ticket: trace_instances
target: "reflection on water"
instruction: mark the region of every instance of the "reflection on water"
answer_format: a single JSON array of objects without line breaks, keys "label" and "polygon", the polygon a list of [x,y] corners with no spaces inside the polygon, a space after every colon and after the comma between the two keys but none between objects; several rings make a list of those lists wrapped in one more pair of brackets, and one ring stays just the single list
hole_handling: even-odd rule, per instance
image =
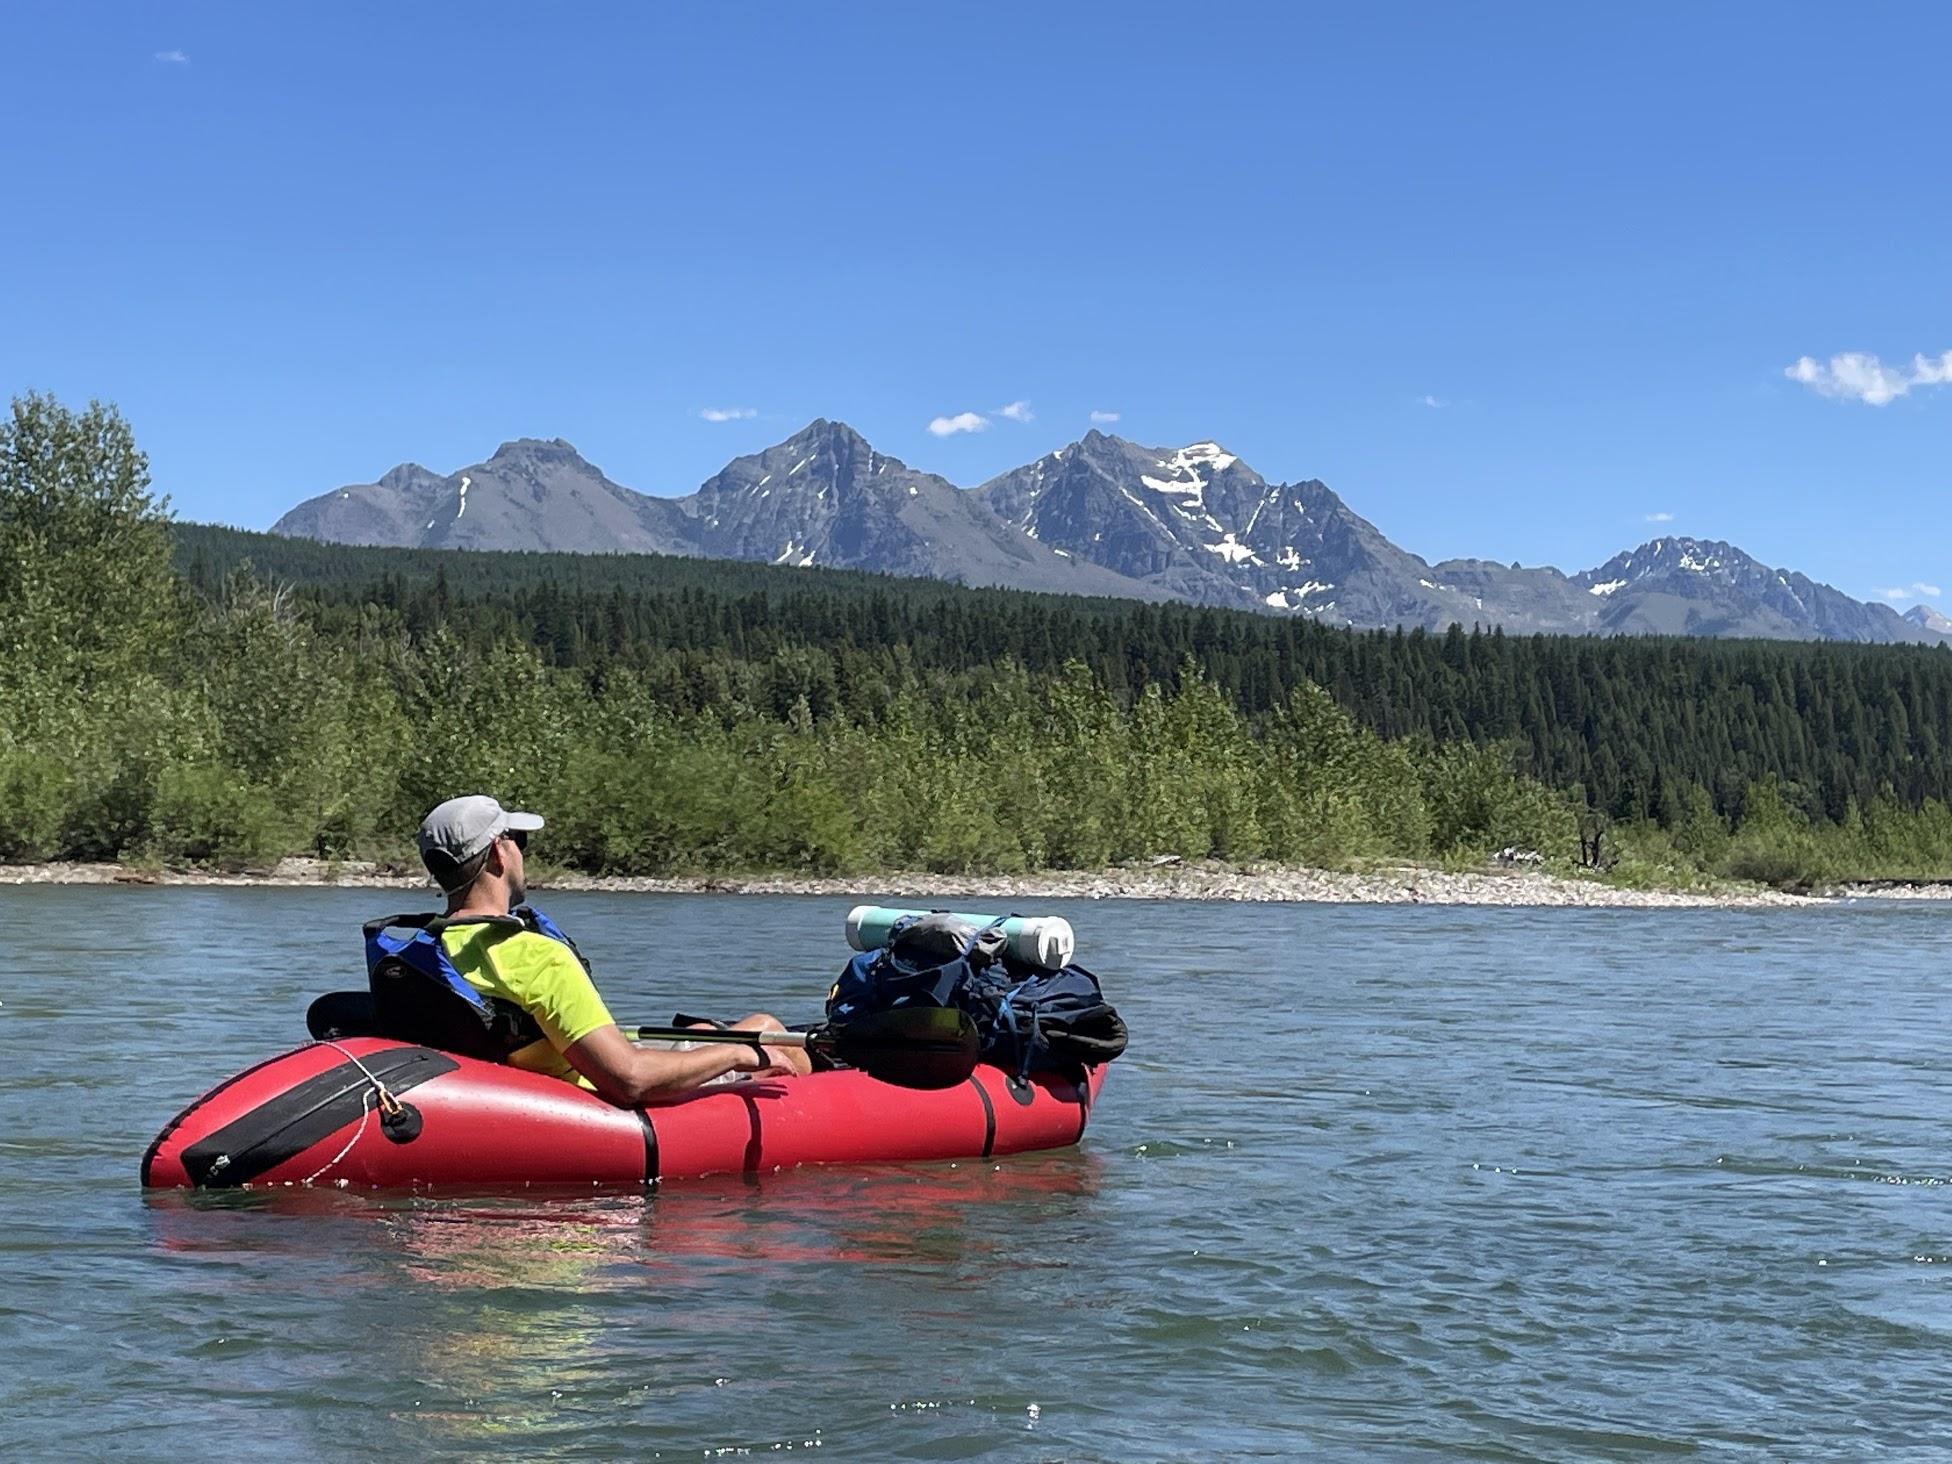
[{"label": "reflection on water", "polygon": [[[843,1270],[893,1270],[886,1288],[947,1325],[969,1320],[958,1294],[983,1293],[991,1276],[1018,1263],[1007,1240],[1013,1214],[1035,1205],[1047,1220],[1088,1219],[1103,1173],[1100,1159],[1065,1150],[1004,1161],[801,1171],[690,1182],[664,1191],[544,1189],[459,1196],[388,1196],[329,1189],[148,1193],[142,1200],[148,1245],[173,1261],[190,1260],[225,1273],[191,1278],[196,1293],[300,1299],[314,1346],[335,1337],[363,1376],[413,1385],[418,1402],[400,1415],[445,1447],[483,1446],[549,1428],[566,1397],[611,1389],[625,1368],[638,1409],[697,1383],[685,1344],[744,1329],[779,1331],[776,1295]],[[649,1309],[673,1359],[652,1358],[618,1322]],[[855,1305],[866,1315],[881,1287],[857,1275]],[[792,1324],[819,1327],[820,1319],[798,1315]]]},{"label": "reflection on water", "polygon": [[[912,1260],[921,1245],[937,1260],[964,1259],[972,1220],[987,1208],[1041,1204],[1056,1213],[1087,1211],[1099,1188],[1104,1161],[1075,1149],[983,1161],[802,1169],[685,1181],[669,1189],[528,1186],[475,1193],[395,1194],[326,1188],[140,1192],[154,1245],[172,1253],[232,1258],[244,1250],[311,1264],[338,1254],[380,1254],[403,1265],[414,1281],[429,1286],[552,1284],[568,1280],[593,1287],[629,1281],[629,1267],[690,1275],[713,1266],[820,1264]],[[287,1224],[238,1226],[224,1217],[280,1216]],[[591,1264],[577,1276],[555,1275],[552,1269],[573,1257]],[[552,1274],[529,1275],[530,1264],[551,1268]]]}]

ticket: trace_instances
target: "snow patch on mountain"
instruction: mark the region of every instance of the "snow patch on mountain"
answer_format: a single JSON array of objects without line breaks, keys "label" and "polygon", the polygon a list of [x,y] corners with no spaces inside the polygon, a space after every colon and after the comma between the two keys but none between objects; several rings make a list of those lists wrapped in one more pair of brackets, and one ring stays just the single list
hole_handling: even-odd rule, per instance
[{"label": "snow patch on mountain", "polygon": [[1220,542],[1207,544],[1203,546],[1210,552],[1217,554],[1225,561],[1231,563],[1246,561],[1259,563],[1258,556],[1247,546],[1237,542],[1235,534],[1231,531],[1224,533]]},{"label": "snow patch on mountain", "polygon": [[1211,481],[1211,476],[1202,477],[1200,469],[1205,468],[1211,473],[1222,471],[1238,460],[1235,455],[1227,453],[1216,443],[1210,441],[1191,444],[1178,450],[1172,457],[1156,459],[1154,465],[1166,470],[1170,476],[1164,479],[1141,474],[1140,483],[1156,492],[1184,496],[1196,504],[1203,504],[1203,493]]}]

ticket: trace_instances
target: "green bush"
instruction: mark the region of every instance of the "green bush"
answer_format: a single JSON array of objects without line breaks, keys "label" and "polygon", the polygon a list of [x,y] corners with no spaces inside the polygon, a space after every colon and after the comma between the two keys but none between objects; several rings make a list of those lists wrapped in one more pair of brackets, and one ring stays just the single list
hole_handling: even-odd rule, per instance
[{"label": "green bush", "polygon": [[70,767],[51,754],[17,747],[0,753],[0,862],[34,862],[55,858],[64,851],[64,833],[72,815],[73,784]]},{"label": "green bush", "polygon": [[1431,817],[1431,839],[1436,850],[1486,854],[1509,845],[1563,858],[1577,848],[1577,815],[1564,795],[1514,773],[1512,750],[1501,746],[1477,746],[1460,743],[1436,747],[1423,763],[1423,786]]},{"label": "green bush", "polygon": [[1806,886],[1820,878],[1821,861],[1811,859],[1806,849],[1767,845],[1757,840],[1732,847],[1722,862],[1722,872],[1730,878],[1781,887]]},{"label": "green bush", "polygon": [[1732,878],[1779,886],[1807,887],[1830,878],[1834,869],[1832,849],[1827,849],[1807,814],[1785,795],[1787,790],[1777,780],[1769,779],[1750,785],[1743,798],[1744,815],[1720,862],[1720,871]]},{"label": "green bush", "polygon": [[236,770],[212,764],[168,766],[158,780],[149,831],[151,851],[163,860],[232,865],[262,860],[285,851],[292,844],[270,792],[244,779]]}]

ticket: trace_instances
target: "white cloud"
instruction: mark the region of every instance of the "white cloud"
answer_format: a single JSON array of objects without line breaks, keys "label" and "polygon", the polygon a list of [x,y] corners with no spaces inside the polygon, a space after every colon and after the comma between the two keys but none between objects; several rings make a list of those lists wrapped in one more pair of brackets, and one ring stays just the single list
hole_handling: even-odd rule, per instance
[{"label": "white cloud", "polygon": [[730,407],[728,408],[703,408],[698,414],[702,420],[712,423],[720,423],[757,417],[756,409],[749,407]]},{"label": "white cloud", "polygon": [[1909,365],[1886,366],[1874,353],[1848,352],[1833,355],[1826,364],[1805,355],[1784,370],[1784,376],[1827,397],[1852,398],[1869,405],[1882,406],[1910,392],[1914,388],[1952,383],[1952,350],[1934,358],[1916,354]]},{"label": "white cloud", "polygon": [[1658,511],[1645,515],[1644,521],[1650,523],[1668,523],[1674,520],[1674,514],[1666,511]]},{"label": "white cloud", "polygon": [[1026,423],[1035,420],[1029,401],[1017,400],[996,409],[996,415],[1015,422]]},{"label": "white cloud", "polygon": [[1449,404],[1447,400],[1433,395],[1426,394],[1420,398],[1421,404],[1428,408],[1435,409],[1446,408]]},{"label": "white cloud", "polygon": [[965,411],[954,416],[938,416],[930,421],[927,430],[935,436],[945,437],[959,433],[982,431],[990,424],[987,418],[974,412]]},{"label": "white cloud", "polygon": [[154,60],[163,63],[188,65],[190,59],[185,52],[178,49],[172,49],[154,53]]},{"label": "white cloud", "polygon": [[1095,425],[1106,425],[1118,423],[1121,419],[1121,413],[1117,411],[1093,410],[1089,413],[1089,421]]},{"label": "white cloud", "polygon": [[1893,602],[1922,599],[1938,599],[1943,591],[1940,586],[1919,582],[1915,582],[1907,586],[1881,588],[1877,592],[1880,597]]}]

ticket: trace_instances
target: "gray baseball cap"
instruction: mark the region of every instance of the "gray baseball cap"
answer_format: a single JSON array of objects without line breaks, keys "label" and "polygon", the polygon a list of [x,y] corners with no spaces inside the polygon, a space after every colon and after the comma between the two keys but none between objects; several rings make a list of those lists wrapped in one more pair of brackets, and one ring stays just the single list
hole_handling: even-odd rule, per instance
[{"label": "gray baseball cap", "polygon": [[472,866],[496,838],[510,831],[530,831],[544,828],[544,819],[532,813],[506,810],[492,797],[476,794],[452,798],[440,804],[425,817],[418,831],[418,846],[425,865],[444,890],[452,891],[470,882],[479,869]]}]

